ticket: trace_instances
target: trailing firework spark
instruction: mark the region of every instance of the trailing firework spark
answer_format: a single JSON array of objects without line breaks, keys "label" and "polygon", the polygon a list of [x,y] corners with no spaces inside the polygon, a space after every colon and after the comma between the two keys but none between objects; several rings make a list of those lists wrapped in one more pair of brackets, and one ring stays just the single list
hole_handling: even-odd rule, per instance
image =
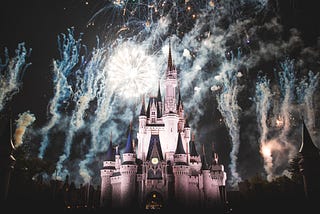
[{"label": "trailing firework spark", "polygon": [[230,154],[230,163],[229,165],[231,176],[229,183],[231,187],[236,188],[238,183],[242,180],[240,175],[237,169],[238,162],[237,162],[240,145],[240,136],[239,115],[241,111],[241,108],[238,104],[238,94],[242,89],[244,87],[238,84],[238,78],[243,76],[241,73],[237,71],[239,64],[240,56],[238,51],[238,57],[234,58],[232,57],[231,61],[225,61],[222,65],[219,75],[220,76],[216,76],[216,80],[218,80],[220,85],[221,85],[221,89],[216,87],[211,87],[211,89],[218,89],[221,91],[216,96],[218,103],[218,109],[223,117],[226,125],[227,125],[231,139],[232,147]]},{"label": "trailing firework spark", "polygon": [[73,72],[80,59],[81,39],[75,40],[74,35],[73,29],[68,29],[68,34],[61,34],[58,38],[58,45],[60,53],[60,59],[54,60],[53,63],[53,69],[54,95],[51,99],[49,106],[49,112],[51,117],[47,124],[41,128],[40,132],[42,133],[42,140],[38,156],[39,158],[43,158],[46,150],[49,144],[49,136],[50,132],[57,124],[61,122],[61,116],[62,118],[61,109],[65,107],[72,94],[72,84],[68,81],[69,77],[73,75]]},{"label": "trailing firework spark", "polygon": [[23,75],[26,70],[31,64],[26,61],[30,57],[31,49],[27,50],[24,43],[20,43],[15,51],[15,56],[10,59],[9,54],[7,47],[4,52],[5,56],[3,64],[0,57],[0,112],[2,111],[8,101],[10,101],[14,95],[18,93],[20,88],[22,84],[22,79]]},{"label": "trailing firework spark", "polygon": [[[309,72],[308,77],[303,77],[302,80],[298,81],[295,74],[294,60],[285,59],[280,65],[281,69],[278,73],[279,77],[278,87],[280,88],[280,96],[273,96],[277,93],[271,92],[270,81],[266,77],[260,78],[256,85],[256,101],[257,119],[260,129],[260,150],[261,154],[264,159],[264,166],[267,176],[268,182],[279,176],[286,172],[278,169],[284,168],[297,152],[297,145],[294,145],[289,137],[289,132],[294,128],[292,115],[299,110],[303,109],[302,112],[307,112],[308,115],[314,115],[314,106],[312,102],[312,98],[318,85],[318,75],[314,75],[313,72]],[[273,131],[267,125],[268,116],[275,121],[275,126],[278,130],[276,136],[274,133],[270,140],[269,134]],[[279,108],[274,110],[278,114],[272,115],[269,111],[272,105],[271,101],[275,102],[278,98]],[[295,103],[299,105],[294,109]],[[311,117],[311,125],[313,122],[313,117]],[[275,108],[278,106],[274,105],[272,107]],[[294,98],[296,94],[298,98]],[[309,117],[307,117],[307,122]]]}]

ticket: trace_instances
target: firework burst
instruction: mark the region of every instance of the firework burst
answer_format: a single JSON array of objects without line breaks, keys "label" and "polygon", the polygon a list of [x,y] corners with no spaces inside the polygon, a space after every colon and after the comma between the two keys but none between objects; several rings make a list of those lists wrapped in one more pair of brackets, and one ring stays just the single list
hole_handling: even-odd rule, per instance
[{"label": "firework burst", "polygon": [[105,67],[105,71],[107,75],[107,79],[108,83],[111,87],[115,94],[125,99],[128,98],[136,98],[140,97],[144,94],[151,93],[155,86],[159,80],[159,67],[156,63],[157,61],[155,55],[151,55],[146,52],[146,48],[142,45],[140,45],[131,41],[127,41],[117,46],[110,58]]}]

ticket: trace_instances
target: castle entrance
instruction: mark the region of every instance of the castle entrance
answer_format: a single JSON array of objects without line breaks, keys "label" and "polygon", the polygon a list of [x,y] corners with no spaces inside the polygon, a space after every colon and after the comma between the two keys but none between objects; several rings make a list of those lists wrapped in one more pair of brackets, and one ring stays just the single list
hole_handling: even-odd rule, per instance
[{"label": "castle entrance", "polygon": [[147,195],[146,200],[145,209],[160,209],[164,207],[164,203],[162,195],[159,192],[153,191],[151,192]]}]

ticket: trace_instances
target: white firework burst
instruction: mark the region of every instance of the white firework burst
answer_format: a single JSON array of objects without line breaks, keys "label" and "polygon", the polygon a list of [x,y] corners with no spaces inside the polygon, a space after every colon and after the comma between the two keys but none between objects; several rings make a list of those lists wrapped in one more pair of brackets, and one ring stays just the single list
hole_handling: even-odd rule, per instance
[{"label": "white firework burst", "polygon": [[125,99],[128,98],[138,98],[145,94],[151,93],[158,88],[154,88],[156,87],[159,80],[159,66],[157,66],[157,60],[155,56],[147,53],[145,46],[131,41],[127,41],[117,46],[107,62],[105,69],[107,76],[107,81],[109,86],[116,95]]}]

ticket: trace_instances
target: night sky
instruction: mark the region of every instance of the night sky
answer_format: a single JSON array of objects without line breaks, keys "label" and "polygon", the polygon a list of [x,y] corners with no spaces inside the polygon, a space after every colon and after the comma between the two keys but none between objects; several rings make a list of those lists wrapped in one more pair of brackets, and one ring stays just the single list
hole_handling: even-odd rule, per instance
[{"label": "night sky", "polygon": [[[19,43],[23,42],[27,50],[32,49],[27,61],[31,63],[17,82],[19,88],[11,98],[0,100],[4,106],[0,112],[2,118],[6,117],[10,108],[16,121],[23,112],[30,112],[36,118],[24,133],[22,145],[29,151],[31,156],[37,156],[57,163],[57,174],[62,177],[68,174],[79,183],[92,179],[95,184],[99,183],[99,173],[111,131],[115,144],[122,146],[125,142],[128,125],[132,119],[137,122],[137,114],[140,110],[142,94],[151,94],[155,92],[145,91],[139,92],[139,87],[135,84],[136,90],[127,91],[126,83],[116,79],[126,75],[126,59],[121,58],[124,53],[133,53],[132,58],[153,59],[157,62],[149,64],[163,72],[167,61],[168,38],[171,38],[174,61],[181,74],[181,91],[185,109],[191,126],[195,132],[199,153],[202,143],[211,153],[212,143],[227,171],[231,186],[235,182],[248,178],[258,173],[271,177],[281,175],[285,170],[287,160],[296,152],[300,142],[301,117],[305,118],[315,142],[319,147],[319,106],[320,96],[318,83],[320,44],[320,15],[317,10],[316,1],[289,0],[279,1],[255,0],[223,1],[173,1],[176,5],[162,1],[120,1],[86,0],[42,1],[38,0],[22,1],[18,0],[1,3],[0,22],[0,56],[4,63],[4,49],[8,48],[9,58],[13,58]],[[68,70],[69,61],[61,58],[57,40],[59,35],[68,35],[68,29],[74,29],[72,38],[77,42],[80,34],[82,34],[78,57],[82,54],[87,59],[83,62],[77,61],[73,67]],[[95,60],[93,50],[97,50],[96,57],[107,57],[91,65],[93,69],[99,70],[102,63],[106,64],[110,85],[106,84],[104,93],[89,94],[86,87],[82,87],[90,80],[90,62]],[[81,96],[91,98],[83,112],[83,126],[69,125]],[[57,74],[53,65],[54,60],[60,64],[67,81],[72,90],[68,92],[68,87],[59,88],[67,94],[57,93]],[[270,81],[270,90],[273,95],[261,102],[267,93],[265,88],[258,97],[256,89],[259,78],[265,75]],[[273,152],[273,168],[265,167],[270,159],[261,155],[259,148],[263,139],[269,143],[267,147]],[[153,89],[157,90],[158,77],[147,78],[138,74],[136,80],[149,82]],[[290,75],[290,63],[294,64],[294,81]],[[49,123],[55,114],[60,116],[51,127]],[[98,114],[100,100],[101,109],[111,115]],[[68,148],[65,139],[69,136],[73,139]],[[171,15],[168,27],[163,18]],[[136,56],[141,47],[149,50]],[[42,146],[46,146],[41,156],[38,149]],[[141,2],[150,2],[147,10]],[[1,74],[14,72],[4,68]],[[242,54],[241,59],[236,59],[239,49]],[[235,100],[224,99],[235,94]],[[92,133],[92,127],[98,127],[97,133]],[[142,69],[147,76],[153,73]],[[138,97],[128,96],[137,92]],[[271,105],[267,108],[266,103],[269,99]],[[97,37],[101,43],[97,48]],[[307,76],[310,70],[314,76]],[[262,119],[261,115],[265,115],[267,119]],[[49,107],[56,107],[54,111]],[[282,75],[276,75],[284,71]],[[60,98],[54,101],[54,97]]]}]

